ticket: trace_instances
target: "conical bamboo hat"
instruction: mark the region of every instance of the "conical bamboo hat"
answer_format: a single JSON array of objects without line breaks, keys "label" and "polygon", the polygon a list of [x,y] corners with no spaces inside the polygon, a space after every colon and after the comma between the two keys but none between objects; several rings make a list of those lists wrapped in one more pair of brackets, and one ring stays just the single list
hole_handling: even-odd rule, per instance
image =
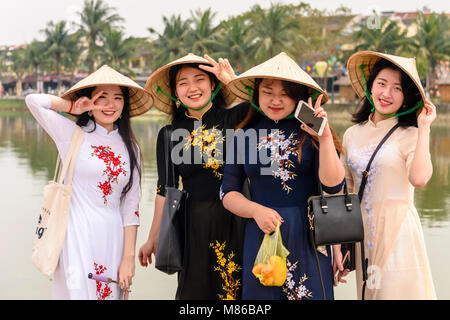
[{"label": "conical bamboo hat", "polygon": [[415,58],[411,58],[403,57],[370,51],[361,51],[352,55],[349,59],[347,65],[348,74],[351,84],[355,91],[361,99],[365,97],[365,93],[360,65],[366,65],[364,71],[365,79],[367,80],[375,64],[381,59],[385,59],[391,62],[402,70],[412,79],[419,91],[424,102],[426,99],[425,93],[423,88],[417,71]]},{"label": "conical bamboo hat", "polygon": [[254,90],[255,82],[255,78],[264,78],[282,80],[288,81],[300,84],[308,87],[309,96],[312,96],[316,90],[323,95],[321,103],[323,104],[328,101],[328,95],[314,80],[311,76],[307,73],[291,58],[286,53],[282,52],[280,54],[254,67],[243,73],[228,84],[228,88],[237,96],[245,100],[249,100],[249,94],[247,88],[248,87]]},{"label": "conical bamboo hat", "polygon": [[151,94],[135,82],[129,78],[116,71],[107,65],[103,65],[102,67],[77,83],[60,97],[74,101],[78,98],[77,91],[90,87],[95,87],[101,85],[114,85],[123,86],[129,88],[129,103],[130,101],[129,111],[130,117],[138,116],[148,111],[152,106],[153,102],[153,98]]},{"label": "conical bamboo hat", "polygon": [[[168,94],[174,96],[170,88],[169,75],[170,68],[176,65],[193,63],[211,65],[211,63],[205,58],[189,53],[189,54],[181,58],[171,62],[157,69],[147,80],[145,88],[154,95],[154,106],[158,109],[168,114],[170,114],[172,110],[172,100],[157,89],[159,87]],[[220,89],[228,107],[237,97],[228,90],[224,84]]]}]

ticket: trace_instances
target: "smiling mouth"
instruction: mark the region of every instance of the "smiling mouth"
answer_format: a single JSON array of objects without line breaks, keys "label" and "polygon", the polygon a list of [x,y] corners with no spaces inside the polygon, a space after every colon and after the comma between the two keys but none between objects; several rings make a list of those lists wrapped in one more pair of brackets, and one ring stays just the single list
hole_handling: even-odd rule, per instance
[{"label": "smiling mouth", "polygon": [[113,116],[115,113],[115,111],[102,111],[103,114],[107,116]]},{"label": "smiling mouth", "polygon": [[271,110],[275,112],[278,112],[283,110],[283,108],[269,107],[270,109]]},{"label": "smiling mouth", "polygon": [[393,103],[383,99],[379,99],[379,103],[380,101],[381,106],[385,107],[390,105]]},{"label": "smiling mouth", "polygon": [[202,94],[201,93],[197,93],[197,94],[188,95],[188,98],[191,99],[198,99],[202,97]]}]

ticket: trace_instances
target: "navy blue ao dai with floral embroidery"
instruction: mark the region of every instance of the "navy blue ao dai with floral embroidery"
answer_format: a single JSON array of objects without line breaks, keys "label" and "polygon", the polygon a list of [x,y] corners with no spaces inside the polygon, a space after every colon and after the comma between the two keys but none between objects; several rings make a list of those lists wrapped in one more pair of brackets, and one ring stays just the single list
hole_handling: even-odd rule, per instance
[{"label": "navy blue ao dai with floral embroidery", "polygon": [[[234,141],[234,153],[227,158],[222,185],[222,196],[231,191],[241,191],[244,180],[248,177],[250,181],[251,200],[265,206],[276,210],[284,220],[281,229],[283,243],[290,253],[287,258],[288,262],[288,274],[285,284],[281,287],[267,287],[262,285],[256,277],[251,273],[256,256],[264,236],[263,231],[259,228],[254,219],[246,219],[243,268],[243,299],[322,299],[321,287],[316,264],[309,240],[308,232],[307,203],[308,197],[318,194],[318,182],[316,178],[315,159],[318,155],[318,150],[313,146],[311,137],[303,132],[300,128],[300,123],[295,119],[275,121],[263,116],[254,126],[246,128],[240,133],[236,134]],[[327,246],[326,255],[318,252],[327,299],[333,299],[333,281],[331,251]],[[342,184],[332,187],[323,186],[325,192],[333,194],[341,191]],[[301,161],[299,164],[297,148],[299,139],[304,139],[301,155]],[[239,140],[245,141],[245,147],[239,144]],[[252,132],[256,135],[256,139],[252,136]]]}]

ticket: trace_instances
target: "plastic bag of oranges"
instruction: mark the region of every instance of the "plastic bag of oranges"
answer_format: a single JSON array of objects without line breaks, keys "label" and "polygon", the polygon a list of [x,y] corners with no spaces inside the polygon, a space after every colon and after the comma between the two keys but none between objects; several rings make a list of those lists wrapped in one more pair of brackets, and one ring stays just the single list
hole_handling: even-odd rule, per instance
[{"label": "plastic bag of oranges", "polygon": [[278,224],[277,229],[270,235],[265,233],[265,235],[255,260],[252,272],[264,286],[282,286],[285,281],[287,273],[286,258],[289,254],[289,251],[283,246],[280,229],[280,225]]}]

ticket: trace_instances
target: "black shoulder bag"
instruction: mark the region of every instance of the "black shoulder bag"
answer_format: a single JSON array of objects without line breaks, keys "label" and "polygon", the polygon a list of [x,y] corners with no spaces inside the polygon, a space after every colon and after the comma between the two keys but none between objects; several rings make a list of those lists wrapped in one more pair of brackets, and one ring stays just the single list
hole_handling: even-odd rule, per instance
[{"label": "black shoulder bag", "polygon": [[[180,190],[176,187],[174,163],[171,161],[172,139],[171,141],[172,126],[167,126],[164,133],[165,137],[164,141],[166,154],[166,159],[165,163],[166,169],[166,193],[161,222],[157,249],[156,256],[155,267],[159,270],[168,274],[172,274],[183,269],[183,257],[185,241],[186,219],[185,212],[188,193],[184,190]],[[172,181],[170,181],[169,170],[171,170]]]},{"label": "black shoulder bag", "polygon": [[[314,253],[321,283],[323,299],[325,299],[325,292],[316,247],[322,245],[341,244],[341,250],[344,254],[349,250],[353,265],[351,270],[355,270],[355,243],[360,241],[361,253],[362,272],[364,284],[362,290],[362,300],[364,298],[367,276],[368,259],[365,258],[364,249],[364,232],[360,204],[363,194],[371,164],[376,154],[384,143],[399,126],[398,123],[389,131],[378,145],[369,162],[363,175],[358,195],[348,193],[346,181],[344,184],[344,195],[324,195],[318,174],[318,158],[316,162],[317,181],[319,186],[319,196],[313,196],[308,199],[308,215],[310,227],[310,237],[312,249]],[[346,264],[345,268],[349,267]]]}]

